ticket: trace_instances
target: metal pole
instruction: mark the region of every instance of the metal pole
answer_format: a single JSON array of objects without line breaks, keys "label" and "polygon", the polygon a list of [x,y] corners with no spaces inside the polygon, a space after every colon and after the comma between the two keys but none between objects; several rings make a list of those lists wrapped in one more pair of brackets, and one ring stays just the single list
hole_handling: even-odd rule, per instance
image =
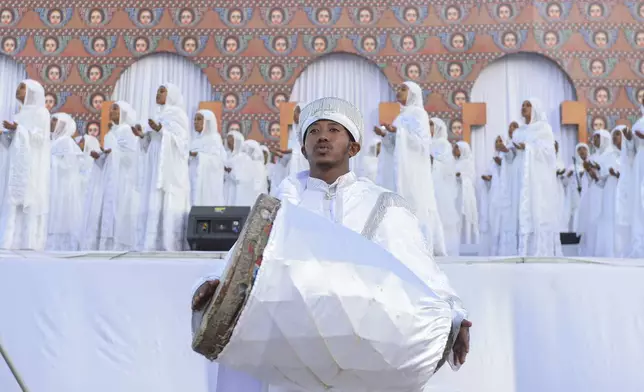
[{"label": "metal pole", "polygon": [[8,355],[4,349],[1,343],[0,344],[0,355],[1,355],[8,366],[11,372],[22,391],[23,392],[28,392],[28,390],[19,374],[18,373]]}]

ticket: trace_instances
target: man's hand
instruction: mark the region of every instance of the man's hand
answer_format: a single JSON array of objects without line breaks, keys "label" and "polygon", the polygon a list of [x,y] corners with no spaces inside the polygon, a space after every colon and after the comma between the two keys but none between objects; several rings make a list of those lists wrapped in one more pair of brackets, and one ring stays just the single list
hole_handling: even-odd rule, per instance
[{"label": "man's hand", "polygon": [[202,309],[210,300],[213,296],[220,282],[219,280],[210,280],[212,281],[207,281],[200,286],[193,297],[192,306],[192,311],[198,311]]},{"label": "man's hand", "polygon": [[374,133],[380,136],[385,136],[385,132],[379,127],[378,126],[374,126]]},{"label": "man's hand", "polygon": [[570,177],[574,174],[573,171],[569,171],[567,175],[567,177]]},{"label": "man's hand", "polygon": [[110,149],[102,149],[103,153],[108,154],[109,154],[113,151]]},{"label": "man's hand", "polygon": [[18,125],[18,124],[14,122],[12,123],[8,121],[4,120],[6,121],[3,121],[3,127],[8,130],[10,131],[14,131],[17,129]]},{"label": "man's hand", "polygon": [[502,164],[502,160],[501,157],[497,156],[496,155],[493,159],[496,164],[500,166]]},{"label": "man's hand", "polygon": [[191,157],[195,157],[199,154],[196,152],[191,152],[189,153]]},{"label": "man's hand", "polygon": [[95,151],[91,151],[90,154],[91,157],[96,160],[97,159],[101,156],[100,155],[99,153]]},{"label": "man's hand", "polygon": [[467,354],[469,353],[469,343],[470,339],[469,328],[472,327],[472,323],[467,320],[463,320],[459,332],[457,336],[453,347],[454,355],[454,363],[457,365],[461,365],[465,363]]},{"label": "man's hand", "polygon": [[492,177],[491,175],[482,175],[481,178],[485,181],[489,181],[487,182],[491,181]]},{"label": "man's hand", "polygon": [[136,136],[140,138],[144,137],[143,136],[143,134],[142,127],[138,124],[136,125],[131,127],[134,134]]},{"label": "man's hand", "polygon": [[609,171],[610,175],[611,175],[619,179],[620,175],[620,173],[615,171],[613,168],[610,168]]},{"label": "man's hand", "polygon": [[150,127],[151,128],[157,132],[159,132],[160,131],[162,127],[161,124],[156,123],[154,120],[150,119],[148,120],[148,124]]},{"label": "man's hand", "polygon": [[633,133],[631,129],[627,127],[623,130],[623,134],[626,139],[630,141],[632,140]]},{"label": "man's hand", "polygon": [[525,148],[525,143],[520,143],[518,144],[514,143],[514,145],[517,149],[522,150],[526,149]]},{"label": "man's hand", "polygon": [[394,126],[390,124],[383,124],[383,125],[388,132],[395,133],[397,130],[398,129]]},{"label": "man's hand", "polygon": [[231,168],[229,167],[224,167],[224,170],[228,173],[232,172],[231,171]]}]

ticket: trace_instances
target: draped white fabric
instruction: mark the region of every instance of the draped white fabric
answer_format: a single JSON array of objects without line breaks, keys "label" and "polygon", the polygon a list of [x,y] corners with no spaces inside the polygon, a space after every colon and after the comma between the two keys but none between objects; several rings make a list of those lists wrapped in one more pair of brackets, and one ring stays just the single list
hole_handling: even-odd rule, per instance
[{"label": "draped white fabric", "polygon": [[21,81],[27,78],[25,67],[7,56],[0,55],[0,79],[3,83],[3,87],[0,91],[0,122],[4,120],[11,120],[13,116],[18,110],[18,102],[15,97],[16,89]]},{"label": "draped white fabric", "polygon": [[199,102],[212,100],[212,87],[206,76],[196,65],[186,58],[177,55],[166,53],[162,53],[145,57],[132,65],[123,72],[116,84],[112,99],[116,101],[129,101],[138,114],[138,120],[147,123],[147,119],[152,118],[158,111],[158,106],[155,101],[156,91],[161,84],[168,82],[172,83],[180,88],[184,98],[185,106],[188,115],[191,120],[198,109]]},{"label": "draped white fabric", "polygon": [[540,55],[528,53],[520,53],[506,56],[488,65],[477,78],[471,93],[471,102],[485,102],[487,109],[487,124],[482,127],[475,127],[472,131],[472,148],[475,158],[477,173],[481,174],[488,166],[494,155],[494,141],[499,134],[506,139],[509,122],[519,121],[522,102],[530,97],[539,98],[543,104],[556,141],[559,141],[561,154],[566,166],[571,163],[577,141],[577,134],[575,126],[561,126],[560,106],[563,101],[577,99],[574,87],[567,76],[556,63]]},{"label": "draped white fabric", "polygon": [[[390,102],[394,100],[394,93],[387,79],[377,65],[356,55],[343,53],[327,55],[309,65],[300,75],[295,83],[291,94],[290,101],[297,102],[309,102],[322,97],[335,97],[347,100],[356,106],[364,117],[364,132],[363,149],[370,145],[372,139],[376,137],[372,130],[374,126],[379,125],[379,103],[384,102]],[[357,159],[354,168],[359,174],[363,153],[357,155]]]}]

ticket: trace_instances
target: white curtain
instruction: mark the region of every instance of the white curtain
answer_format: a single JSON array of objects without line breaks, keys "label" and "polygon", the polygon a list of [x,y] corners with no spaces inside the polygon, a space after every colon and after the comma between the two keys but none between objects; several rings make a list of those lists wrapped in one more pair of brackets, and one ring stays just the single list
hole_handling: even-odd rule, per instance
[{"label": "white curtain", "polygon": [[[309,102],[319,98],[331,96],[347,100],[355,105],[361,112],[364,118],[364,126],[365,134],[363,142],[363,151],[369,146],[372,139],[375,135],[372,130],[374,126],[379,125],[379,103],[393,101],[395,96],[388,80],[377,65],[357,55],[341,53],[327,55],[310,64],[301,74],[296,81],[289,101],[298,102]],[[352,163],[352,170],[359,170],[361,153],[357,155],[358,160]]]},{"label": "white curtain", "polygon": [[0,54],[0,81],[2,88],[0,88],[0,125],[3,120],[12,121],[13,115],[18,111],[18,102],[15,97],[16,89],[21,81],[27,78],[25,67],[21,64],[6,56]]},{"label": "white curtain", "polygon": [[471,102],[485,102],[487,109],[487,124],[482,127],[475,127],[472,131],[472,146],[478,174],[489,165],[494,153],[494,140],[499,135],[506,137],[509,123],[513,121],[521,122],[520,112],[523,101],[531,97],[540,98],[547,112],[549,121],[560,147],[560,153],[567,166],[571,163],[577,139],[577,131],[575,126],[561,126],[560,106],[563,101],[576,99],[574,87],[567,76],[556,63],[540,55],[528,53],[519,53],[506,56],[490,64],[481,72],[474,85],[471,95]]},{"label": "white curtain", "polygon": [[157,88],[164,82],[170,82],[181,88],[190,120],[198,109],[199,101],[212,101],[212,86],[203,72],[191,61],[178,55],[166,53],[161,53],[145,57],[133,64],[122,73],[116,84],[112,98],[114,101],[121,100],[129,102],[137,112],[138,120],[143,123],[147,124],[147,119],[151,118],[158,111],[155,99]]}]

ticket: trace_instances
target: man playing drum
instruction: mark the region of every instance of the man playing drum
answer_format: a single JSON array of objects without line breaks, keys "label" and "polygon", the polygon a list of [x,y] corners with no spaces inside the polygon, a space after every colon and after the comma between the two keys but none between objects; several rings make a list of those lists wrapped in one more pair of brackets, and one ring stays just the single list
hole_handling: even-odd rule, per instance
[{"label": "man playing drum", "polygon": [[[348,102],[337,98],[323,98],[312,102],[303,109],[300,116],[300,137],[303,153],[310,165],[310,171],[301,173],[283,180],[277,196],[283,203],[290,203],[324,217],[361,235],[385,250],[423,281],[430,289],[433,294],[422,301],[429,308],[442,309],[441,316],[436,315],[431,327],[432,336],[420,337],[426,341],[437,340],[436,345],[429,341],[428,346],[435,351],[432,358],[441,358],[431,365],[431,372],[436,371],[446,360],[455,371],[465,362],[469,349],[469,329],[473,324],[466,319],[466,312],[442,271],[438,268],[426,243],[418,221],[403,199],[366,179],[358,178],[349,168],[349,160],[360,151],[363,138],[363,119],[358,109]],[[217,390],[225,392],[243,392],[266,391],[268,387],[246,375],[220,365]],[[219,284],[219,276],[209,276],[194,293],[192,304],[193,311],[200,311],[208,304]],[[331,385],[326,390],[353,392],[371,390],[365,386],[349,389]],[[403,390],[384,388],[380,390]],[[416,358],[411,356],[409,362]]]}]

